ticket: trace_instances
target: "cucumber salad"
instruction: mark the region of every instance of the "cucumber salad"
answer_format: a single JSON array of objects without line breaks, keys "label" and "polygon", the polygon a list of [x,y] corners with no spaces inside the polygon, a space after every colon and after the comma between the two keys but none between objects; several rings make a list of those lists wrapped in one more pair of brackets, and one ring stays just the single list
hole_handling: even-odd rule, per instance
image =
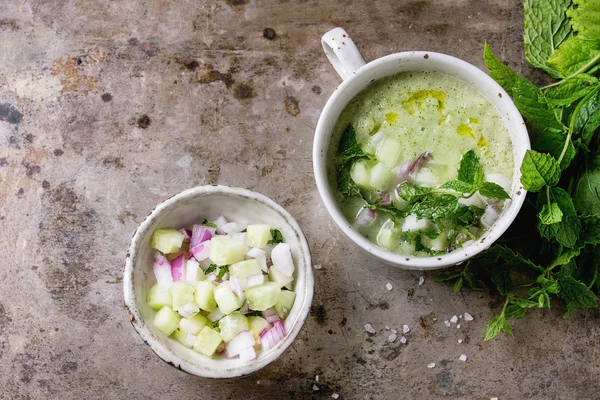
[{"label": "cucumber salad", "polygon": [[157,329],[189,348],[208,357],[216,357],[224,353],[227,358],[239,357],[243,361],[255,360],[257,350],[267,351],[275,346],[286,334],[283,321],[292,309],[296,295],[292,290],[294,266],[290,245],[284,242],[281,232],[266,224],[243,224],[227,221],[226,217],[220,216],[212,221],[205,221],[188,229],[160,229],[153,232],[151,247],[157,250],[154,259],[153,269],[157,282],[148,292],[147,304],[156,312],[153,322]]}]

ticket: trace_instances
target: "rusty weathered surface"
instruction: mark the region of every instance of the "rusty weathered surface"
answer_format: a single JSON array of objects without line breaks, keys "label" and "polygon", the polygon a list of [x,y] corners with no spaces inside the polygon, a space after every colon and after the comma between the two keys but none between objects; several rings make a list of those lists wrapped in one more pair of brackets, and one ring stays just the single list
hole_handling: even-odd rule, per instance
[{"label": "rusty weathered surface", "polygon": [[[234,399],[327,398],[338,392],[342,399],[484,399],[497,396],[501,399],[598,399],[600,367],[599,313],[597,309],[562,320],[560,308],[532,314],[514,324],[515,337],[482,342],[485,323],[499,308],[495,295],[468,292],[455,296],[449,287],[431,282],[431,274],[418,286],[419,273],[399,271],[373,262],[351,245],[329,221],[312,180],[311,143],[319,111],[340,81],[322,54],[319,35],[338,24],[349,30],[367,60],[402,50],[431,50],[452,54],[482,67],[481,53],[484,40],[491,43],[499,56],[528,77],[540,78],[523,60],[521,36],[522,10],[518,0],[434,0],[362,2],[225,0],[216,2],[172,0],[92,1],[7,0],[0,10],[0,195],[1,258],[5,261],[0,274],[0,397],[11,399],[58,398],[180,398]],[[188,187],[207,183],[237,185],[261,192],[282,204],[296,217],[307,234],[316,262],[324,265],[316,274],[315,300],[311,316],[294,346],[277,363],[248,378],[223,383],[191,377],[160,361],[133,331],[122,308],[121,274],[130,237],[144,216],[160,201]],[[388,343],[385,325],[398,329],[405,323],[409,325],[408,344]],[[459,329],[445,327],[442,321],[467,310],[476,318]],[[368,321],[378,330],[370,337],[363,328]],[[314,376],[319,374],[318,391],[313,391]],[[395,286],[390,293],[384,288],[388,280]],[[466,364],[457,359],[462,353],[468,356]]]}]

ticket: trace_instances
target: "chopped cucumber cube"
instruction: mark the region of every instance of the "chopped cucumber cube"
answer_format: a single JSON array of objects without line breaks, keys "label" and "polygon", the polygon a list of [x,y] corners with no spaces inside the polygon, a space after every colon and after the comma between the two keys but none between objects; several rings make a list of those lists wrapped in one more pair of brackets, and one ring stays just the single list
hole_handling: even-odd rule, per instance
[{"label": "chopped cucumber cube", "polygon": [[[269,272],[268,274],[270,281],[276,283],[281,287],[285,286],[291,282],[293,281],[293,276],[289,276],[282,273],[280,269],[276,266],[274,265],[269,268]],[[253,307],[250,308],[254,309]]]},{"label": "chopped cucumber cube", "polygon": [[226,343],[233,339],[239,332],[249,330],[249,323],[248,318],[239,312],[234,312],[226,316],[225,316],[219,320],[219,325],[220,333],[222,340]]},{"label": "chopped cucumber cube", "polygon": [[153,320],[154,326],[167,336],[171,335],[177,328],[179,324],[181,318],[172,308],[168,306],[164,306],[158,311]]},{"label": "chopped cucumber cube", "polygon": [[217,309],[217,305],[214,294],[215,286],[212,282],[204,280],[205,281],[198,281],[195,286],[196,286],[195,294],[194,299],[196,303],[201,309],[209,312],[213,312]]},{"label": "chopped cucumber cube", "polygon": [[392,172],[390,168],[382,162],[379,162],[371,169],[370,174],[370,180],[369,185],[377,190],[382,191],[386,189],[389,184],[392,177]]},{"label": "chopped cucumber cube", "polygon": [[196,336],[201,330],[208,322],[207,318],[199,313],[190,318],[184,318],[179,321],[179,329],[187,333],[190,333]]},{"label": "chopped cucumber cube", "polygon": [[184,238],[184,235],[176,229],[172,229],[160,229],[156,230],[153,234],[151,243],[151,247],[158,250],[164,254],[174,253],[178,251],[182,246]]},{"label": "chopped cucumber cube", "polygon": [[371,182],[371,174],[368,162],[364,160],[362,161],[358,161],[353,164],[350,173],[351,178],[357,185],[366,189],[371,189],[370,180]]},{"label": "chopped cucumber cube", "polygon": [[225,281],[216,287],[214,291],[214,297],[216,301],[220,311],[224,314],[229,314],[236,310],[240,308],[242,304],[242,299],[238,298],[231,288],[229,281]]},{"label": "chopped cucumber cube", "polygon": [[220,334],[216,331],[207,326],[205,326],[200,332],[197,336],[193,347],[194,351],[195,351],[209,357],[213,355],[221,343],[222,341]]},{"label": "chopped cucumber cube", "polygon": [[390,168],[395,167],[398,161],[401,151],[402,146],[398,141],[390,137],[386,137],[381,144],[378,149],[376,155],[377,159],[382,162]]},{"label": "chopped cucumber cube", "polygon": [[256,259],[250,259],[248,260],[239,262],[234,264],[229,267],[229,272],[231,276],[235,276],[239,279],[246,279],[251,276],[256,275],[260,275],[262,274],[260,265]]},{"label": "chopped cucumber cube", "polygon": [[186,282],[180,281],[178,282],[174,282],[171,288],[172,302],[172,306],[173,310],[177,311],[183,306],[194,301],[194,286]]},{"label": "chopped cucumber cube", "polygon": [[417,219],[416,215],[410,214],[404,219],[401,230],[404,232],[409,231],[415,232],[416,231],[425,231],[434,225],[429,220],[425,219]]},{"label": "chopped cucumber cube", "polygon": [[264,329],[269,329],[271,328],[271,324],[265,319],[261,317],[255,316],[248,318],[250,332],[251,331],[253,334],[256,341],[260,336]]},{"label": "chopped cucumber cube", "polygon": [[261,248],[265,247],[272,238],[271,231],[271,226],[264,224],[251,224],[247,226],[246,245],[253,247]]},{"label": "chopped cucumber cube", "polygon": [[294,264],[291,252],[291,248],[289,244],[285,243],[279,243],[273,248],[271,255],[272,261],[284,275],[288,276],[292,276],[294,271]]},{"label": "chopped cucumber cube", "polygon": [[157,310],[161,309],[164,306],[172,306],[172,299],[171,292],[167,289],[162,289],[156,284],[150,288],[148,294],[147,303],[152,309]]},{"label": "chopped cucumber cube", "polygon": [[448,247],[448,241],[446,233],[441,233],[437,238],[433,239],[423,235],[421,237],[421,243],[432,250],[437,251],[446,251]]},{"label": "chopped cucumber cube", "polygon": [[244,242],[233,239],[227,236],[216,236],[211,239],[210,252],[209,258],[214,263],[221,265],[227,265],[236,263],[244,260],[244,255],[249,249]]},{"label": "chopped cucumber cube", "polygon": [[286,290],[282,290],[279,295],[277,302],[274,306],[276,312],[280,319],[285,319],[288,315],[292,308],[296,297],[296,294],[292,291]]},{"label": "chopped cucumber cube", "polygon": [[281,291],[281,287],[279,283],[273,282],[267,282],[265,284],[246,289],[244,293],[248,302],[249,309],[260,311],[263,311],[275,305],[278,299],[278,297]]},{"label": "chopped cucumber cube", "polygon": [[178,341],[179,342],[186,347],[191,348],[192,348],[193,343],[191,344],[188,343],[187,338],[188,333],[179,328],[178,328],[172,333],[171,337]]},{"label": "chopped cucumber cube", "polygon": [[382,226],[377,236],[377,243],[381,246],[389,250],[393,249],[398,245],[399,241],[399,234],[397,230],[394,225],[394,222],[389,218]]}]

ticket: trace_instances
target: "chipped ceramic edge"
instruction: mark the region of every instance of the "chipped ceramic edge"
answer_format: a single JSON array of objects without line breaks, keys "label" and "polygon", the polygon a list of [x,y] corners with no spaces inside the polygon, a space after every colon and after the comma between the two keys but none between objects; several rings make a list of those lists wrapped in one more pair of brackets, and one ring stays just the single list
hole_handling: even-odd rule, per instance
[{"label": "chipped ceramic edge", "polygon": [[[331,95],[322,111],[317,124],[313,145],[313,167],[318,190],[330,217],[346,236],[374,258],[389,265],[405,269],[426,270],[433,270],[460,264],[490,247],[508,228],[516,217],[524,202],[527,193],[520,184],[520,166],[526,150],[531,148],[528,134],[524,121],[510,97],[502,87],[483,71],[468,62],[446,54],[424,51],[413,51],[387,55],[372,61],[361,67],[352,75],[346,78]],[[347,95],[360,85],[357,94],[372,82],[405,70],[404,67],[421,63],[432,63],[436,71],[450,74],[468,83],[484,96],[501,113],[506,110],[505,124],[511,133],[511,139],[513,143],[514,167],[512,194],[512,201],[506,205],[497,221],[473,244],[460,250],[436,257],[417,257],[410,255],[401,255],[382,248],[371,242],[353,229],[337,206],[334,193],[329,184],[327,166],[327,152],[335,124],[332,119],[338,108],[340,113],[354,96]],[[395,72],[387,74],[384,69],[385,64],[394,66]],[[372,77],[366,84],[358,82],[366,77]],[[414,70],[423,70],[416,66]]]},{"label": "chipped ceramic edge", "polygon": [[[209,378],[234,378],[243,377],[254,373],[272,363],[288,349],[299,333],[308,316],[314,293],[314,278],[310,251],[306,238],[296,220],[282,207],[269,198],[259,193],[245,189],[220,185],[207,185],[186,190],[169,198],[156,206],[140,225],[134,234],[127,254],[123,280],[124,300],[124,307],[131,323],[144,342],[164,361],[174,367],[193,375]],[[263,358],[242,366],[217,370],[205,368],[181,359],[162,344],[161,340],[154,335],[143,320],[136,303],[133,276],[137,248],[144,234],[164,210],[185,199],[205,196],[211,194],[225,194],[259,202],[270,208],[282,216],[295,233],[300,245],[300,252],[304,261],[305,277],[305,290],[302,296],[297,296],[302,302],[300,311],[291,325],[291,329],[281,341]]]}]

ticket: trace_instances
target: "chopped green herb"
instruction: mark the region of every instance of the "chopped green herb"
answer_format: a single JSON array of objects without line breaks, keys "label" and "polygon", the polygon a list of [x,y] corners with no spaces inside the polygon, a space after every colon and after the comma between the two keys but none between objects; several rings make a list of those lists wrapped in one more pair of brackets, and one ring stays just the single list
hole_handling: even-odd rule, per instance
[{"label": "chopped green herb", "polygon": [[204,222],[203,220],[202,225],[211,227],[216,228],[217,228],[217,225],[215,223],[211,222],[206,219],[204,219]]},{"label": "chopped green herb", "polygon": [[246,313],[246,317],[262,317],[263,315],[261,311],[253,311]]},{"label": "chopped green herb", "polygon": [[284,241],[283,237],[281,233],[278,229],[271,229],[271,235],[272,239],[268,241],[268,244],[276,244],[280,243]]},{"label": "chopped green herb", "polygon": [[216,270],[217,266],[216,264],[210,264],[208,268],[204,271],[205,275],[208,275]]},{"label": "chopped green herb", "polygon": [[220,267],[219,271],[216,277],[220,280],[221,279],[225,276],[224,275],[228,272],[228,268],[225,266],[221,266],[223,267]]}]

